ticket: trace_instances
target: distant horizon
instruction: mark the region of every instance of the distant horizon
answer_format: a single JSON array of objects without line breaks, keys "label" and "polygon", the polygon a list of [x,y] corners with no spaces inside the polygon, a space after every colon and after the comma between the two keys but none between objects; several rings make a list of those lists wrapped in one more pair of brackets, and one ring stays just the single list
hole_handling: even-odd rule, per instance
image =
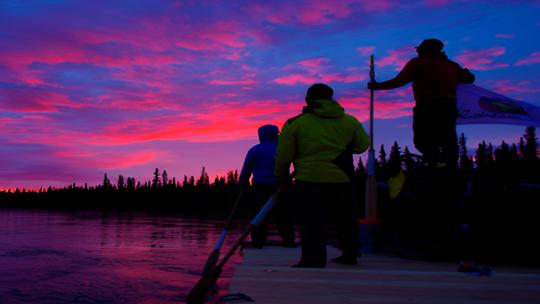
[{"label": "distant horizon", "polygon": [[[270,123],[281,127],[287,119],[300,113],[306,89],[315,82],[327,83],[335,90],[335,98],[368,129],[369,92],[366,87],[369,76],[368,57],[374,53],[376,79],[380,81],[392,78],[415,53],[415,48],[423,39],[434,37],[443,40],[448,57],[475,73],[477,85],[510,97],[540,106],[540,41],[534,37],[540,37],[540,1],[434,0],[395,1],[347,0],[336,2],[322,0],[276,1],[269,2],[239,0],[202,2],[126,0],[111,2],[75,1],[5,1],[0,2],[0,164],[0,189],[61,187],[74,183],[98,184],[106,173],[112,176],[124,175],[142,179],[156,168],[164,168],[173,176],[197,176],[204,165],[211,177],[241,168],[247,149],[258,143],[257,127]],[[411,112],[415,102],[409,85],[400,89],[375,93],[375,145],[389,147],[396,141],[416,153],[412,141]],[[468,147],[476,147],[481,140],[498,145],[503,141],[514,143],[523,135],[524,126],[492,125],[458,125],[457,132],[466,134]]]},{"label": "distant horizon", "polygon": [[[194,177],[196,181],[202,172],[203,168],[208,175],[212,185],[216,177],[217,178],[226,177],[228,173],[237,171],[239,175],[242,167],[229,169],[222,173],[214,174],[209,173],[205,166],[200,166],[199,174],[193,175],[182,174],[180,175],[171,175],[167,168],[155,168],[145,177],[138,177],[130,176],[121,173],[115,176],[111,175],[106,172],[102,173],[102,180],[95,184],[91,184],[87,181],[83,182],[74,182],[56,186],[48,185],[42,185],[36,188],[22,187],[15,187],[7,188],[0,186],[0,191],[14,191],[17,189],[31,191],[38,191],[40,188],[45,190],[51,187],[56,189],[68,187],[74,184],[80,188],[86,184],[90,187],[95,187],[102,185],[105,173],[107,175],[114,187],[120,175],[126,178],[135,178],[135,183],[139,182],[142,184],[152,181],[152,172],[156,169],[158,169],[161,175],[165,169],[167,172],[168,180],[176,179],[176,182],[181,184],[185,175],[187,178]],[[474,157],[480,143],[484,142],[488,145],[491,144],[494,151],[501,146],[503,142],[497,144],[481,140],[472,148],[468,142],[466,144],[469,158],[474,160]],[[361,158],[364,165],[367,169],[367,153],[363,153],[361,154],[354,154],[354,166],[357,167],[359,158]],[[504,142],[510,146],[515,145],[519,147],[519,138],[523,136],[527,127],[523,126],[523,134],[519,136],[516,142]],[[410,147],[403,145],[396,141],[401,149],[402,154],[404,149],[406,146],[412,154],[419,153]],[[391,147],[392,149],[393,141],[391,145],[383,145],[388,157]],[[378,160],[381,147],[380,145],[375,147],[376,157]],[[537,150],[537,155],[540,155],[540,143]],[[467,140],[467,136],[463,133],[466,139]],[[458,134],[459,137],[462,134]]]}]

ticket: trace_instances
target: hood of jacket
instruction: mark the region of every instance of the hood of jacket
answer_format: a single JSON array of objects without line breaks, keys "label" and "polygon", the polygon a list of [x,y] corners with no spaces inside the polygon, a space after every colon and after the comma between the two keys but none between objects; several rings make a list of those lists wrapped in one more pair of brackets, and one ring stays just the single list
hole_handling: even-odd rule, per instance
[{"label": "hood of jacket", "polygon": [[258,129],[258,136],[261,143],[264,142],[276,142],[278,138],[278,136],[279,130],[277,126],[268,124],[263,126]]},{"label": "hood of jacket", "polygon": [[344,115],[345,111],[343,107],[337,102],[333,100],[329,99],[322,99],[320,100],[316,100],[311,102],[303,109],[303,113],[312,113],[318,116],[328,118],[335,118]]}]

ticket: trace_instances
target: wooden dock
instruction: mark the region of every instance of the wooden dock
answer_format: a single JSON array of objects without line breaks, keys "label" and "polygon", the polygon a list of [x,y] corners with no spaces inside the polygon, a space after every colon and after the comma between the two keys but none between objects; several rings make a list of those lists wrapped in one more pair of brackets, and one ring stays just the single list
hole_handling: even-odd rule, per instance
[{"label": "wooden dock", "polygon": [[[341,303],[446,303],[450,304],[469,303],[487,304],[508,303],[540,303],[540,269],[535,269],[504,266],[495,266],[493,276],[475,276],[455,271],[458,265],[453,263],[426,261],[415,261],[403,259],[391,255],[373,254],[365,254],[356,266],[345,266],[329,262],[326,269],[302,269],[289,267],[298,261],[301,249],[270,246],[262,249],[244,249],[244,260],[234,271],[229,293],[243,293],[259,304],[283,304],[292,303],[296,304]],[[335,248],[328,246],[328,258],[338,256],[339,252]],[[230,303],[245,303],[245,301],[227,302]]]}]

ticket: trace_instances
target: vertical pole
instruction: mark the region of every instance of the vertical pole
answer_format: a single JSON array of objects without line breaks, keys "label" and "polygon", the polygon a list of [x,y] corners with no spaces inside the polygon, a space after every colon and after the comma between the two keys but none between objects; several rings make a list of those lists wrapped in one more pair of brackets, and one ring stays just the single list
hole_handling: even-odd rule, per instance
[{"label": "vertical pole", "polygon": [[[369,130],[370,144],[368,152],[368,166],[367,170],[366,191],[366,220],[369,222],[377,222],[377,184],[375,174],[375,161],[374,138],[374,91],[370,89],[370,115]],[[370,82],[375,82],[374,60],[374,56],[372,54],[370,57]]]}]

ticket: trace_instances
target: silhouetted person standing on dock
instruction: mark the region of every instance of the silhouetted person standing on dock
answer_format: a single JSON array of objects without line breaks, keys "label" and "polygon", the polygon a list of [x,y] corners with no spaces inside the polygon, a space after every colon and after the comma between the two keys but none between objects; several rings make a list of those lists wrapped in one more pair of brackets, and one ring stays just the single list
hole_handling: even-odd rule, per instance
[{"label": "silhouetted person standing on dock", "polygon": [[426,162],[435,166],[446,165],[452,167],[457,166],[458,152],[456,126],[456,121],[458,114],[456,102],[456,89],[458,83],[473,83],[475,79],[474,75],[454,62],[448,59],[447,55],[442,51],[444,45],[439,39],[425,39],[416,49],[419,56],[410,60],[395,78],[382,82],[367,83],[370,90],[388,90],[401,87],[411,82],[416,102],[413,112],[413,121],[414,143],[417,150],[421,152]]},{"label": "silhouetted person standing on dock", "polygon": [[[251,208],[254,216],[259,211],[266,202],[277,190],[277,179],[274,174],[275,166],[275,155],[279,130],[277,126],[273,125],[263,125],[258,130],[258,135],[260,143],[252,147],[247,153],[239,179],[240,185],[244,191],[249,187],[249,180],[253,174],[252,187],[252,197],[253,199]],[[281,238],[281,245],[285,247],[295,247],[295,238],[294,229],[290,220],[288,210],[283,202],[278,201],[272,213],[272,217],[276,220],[277,227]],[[255,248],[261,248],[267,243],[267,231],[268,217],[262,224],[254,227],[251,232],[251,246]]]},{"label": "silhouetted person standing on dock", "polygon": [[[365,152],[369,144],[368,136],[356,118],[345,113],[344,109],[333,98],[333,90],[325,84],[314,84],[308,89],[305,99],[307,104],[301,114],[288,120],[284,125],[279,137],[276,158],[276,175],[281,184],[286,184],[294,176],[297,196],[299,201],[302,223],[301,241],[302,253],[300,261],[295,267],[322,268],[326,266],[326,247],[324,235],[324,228],[326,216],[330,210],[335,211],[339,245],[343,255],[332,260],[335,262],[350,265],[356,264],[359,251],[359,240],[356,205],[354,201],[351,181],[354,169],[352,154]],[[295,172],[291,178],[289,172],[291,161],[294,165]]]},{"label": "silhouetted person standing on dock", "polygon": [[464,215],[464,208],[458,206],[463,194],[463,186],[459,185],[460,181],[457,174],[458,147],[456,129],[456,122],[458,115],[456,91],[458,83],[474,83],[475,77],[469,70],[450,60],[443,51],[444,43],[437,39],[425,39],[416,49],[419,56],[410,60],[395,78],[382,82],[369,82],[367,87],[372,90],[388,90],[400,87],[412,82],[413,91],[416,104],[413,110],[413,122],[414,142],[416,149],[422,153],[424,160],[432,170],[430,174],[426,179],[431,181],[429,189],[422,189],[432,201],[428,202],[434,219],[443,220],[459,221],[463,233],[460,248],[462,261],[459,271],[472,271],[477,270],[473,261],[473,247],[470,230],[460,217]]}]

